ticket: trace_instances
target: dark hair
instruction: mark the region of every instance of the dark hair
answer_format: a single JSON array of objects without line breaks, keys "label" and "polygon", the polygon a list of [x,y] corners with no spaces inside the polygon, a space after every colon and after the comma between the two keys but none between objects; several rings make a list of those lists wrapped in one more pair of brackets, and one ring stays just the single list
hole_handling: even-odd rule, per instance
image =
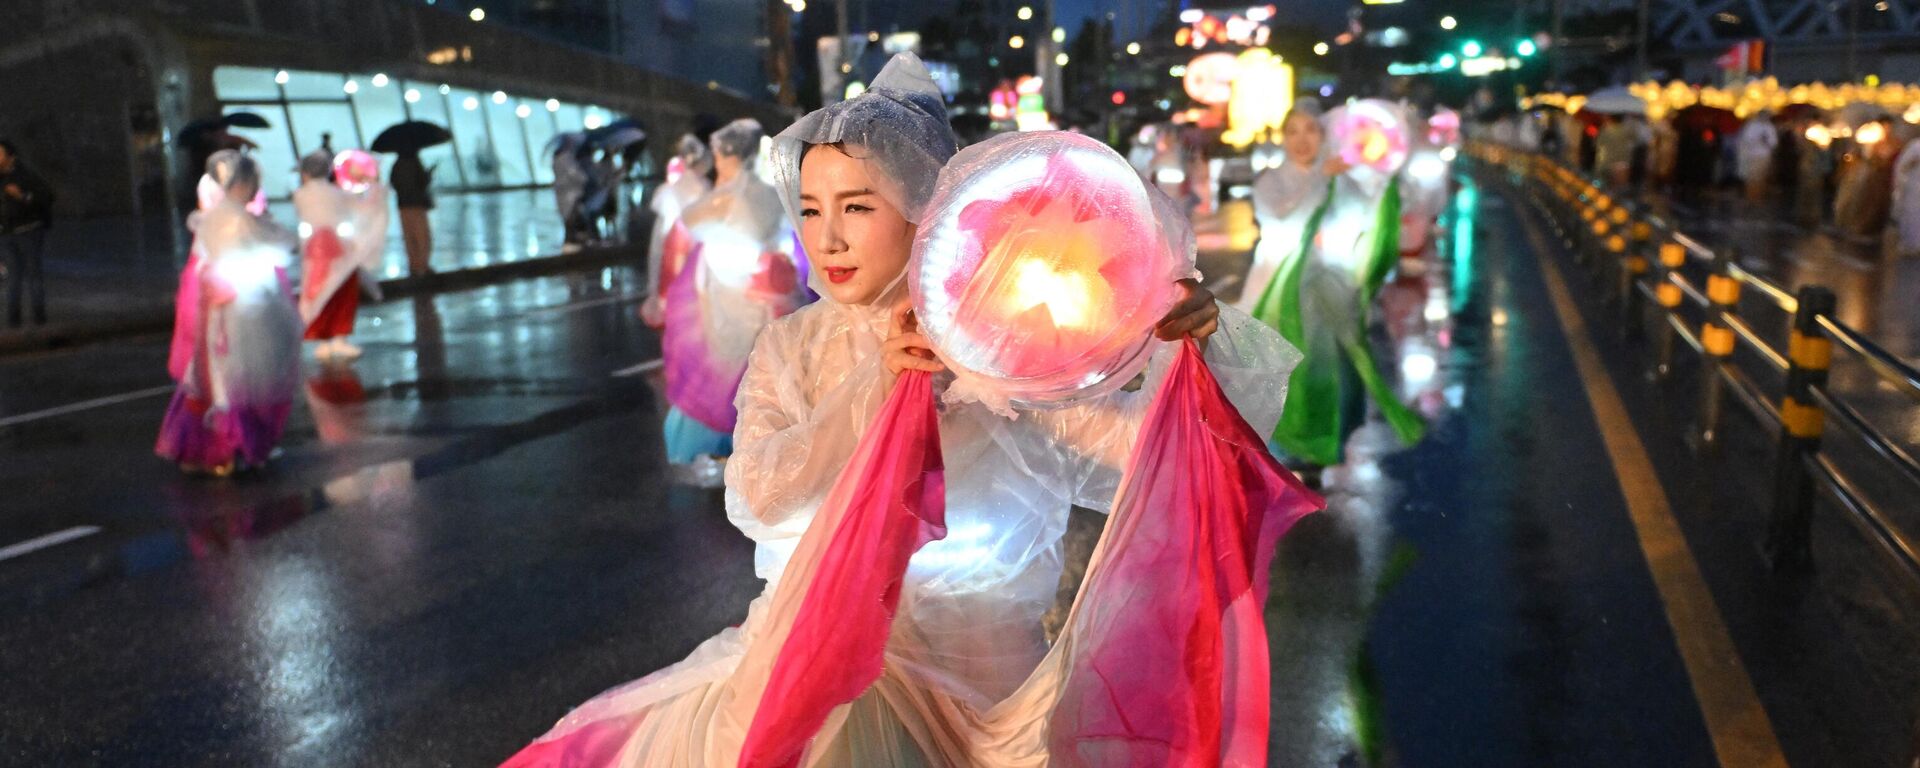
[{"label": "dark hair", "polygon": [[10,139],[0,138],[0,150],[4,150],[8,156],[18,157],[19,154],[15,144]]}]

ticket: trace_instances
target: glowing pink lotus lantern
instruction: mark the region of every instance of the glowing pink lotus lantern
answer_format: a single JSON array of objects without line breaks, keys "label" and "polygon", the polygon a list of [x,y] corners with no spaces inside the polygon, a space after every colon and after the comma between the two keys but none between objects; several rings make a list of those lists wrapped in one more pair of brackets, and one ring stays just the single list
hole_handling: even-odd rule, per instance
[{"label": "glowing pink lotus lantern", "polygon": [[1361,100],[1334,111],[1331,128],[1331,137],[1342,160],[1355,169],[1371,169],[1385,175],[1393,174],[1406,162],[1409,151],[1407,131],[1396,107],[1380,100]]},{"label": "glowing pink lotus lantern", "polygon": [[339,184],[344,188],[355,193],[363,191],[373,184],[378,182],[380,171],[379,161],[371,154],[363,150],[349,149],[336,154],[334,161],[335,174]]},{"label": "glowing pink lotus lantern", "polygon": [[920,325],[957,378],[948,399],[975,399],[999,409],[1011,401],[1029,405],[1059,404],[1117,389],[1141,370],[1149,354],[1152,328],[1178,298],[1174,281],[1193,275],[1193,240],[1190,228],[1164,196],[1150,190],[1120,155],[1094,139],[1061,131],[1006,134],[959,152],[942,173],[915,244],[909,281]]}]

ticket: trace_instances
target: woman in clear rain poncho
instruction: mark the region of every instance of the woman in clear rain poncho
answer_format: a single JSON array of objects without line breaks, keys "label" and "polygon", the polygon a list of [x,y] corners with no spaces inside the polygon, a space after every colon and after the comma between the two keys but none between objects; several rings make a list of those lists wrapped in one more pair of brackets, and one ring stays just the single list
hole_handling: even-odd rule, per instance
[{"label": "woman in clear rain poncho", "polygon": [[1253,315],[1276,329],[1305,356],[1291,375],[1292,394],[1272,441],[1288,457],[1321,467],[1341,464],[1346,437],[1364,420],[1369,396],[1402,441],[1412,443],[1424,432],[1424,421],[1397,399],[1374,363],[1365,332],[1375,297],[1400,256],[1402,176],[1413,138],[1403,109],[1384,101],[1364,100],[1332,110],[1324,120],[1342,168],[1305,224],[1303,257],[1285,262],[1257,304]]},{"label": "woman in clear rain poncho", "polygon": [[662,345],[669,412],[664,426],[668,462],[686,467],[693,483],[719,487],[724,457],[730,453],[736,417],[734,398],[756,338],[767,324],[799,307],[804,301],[793,233],[783,214],[779,192],[750,171],[764,132],[756,121],[741,118],[712,134],[716,181],[712,189],[684,209],[681,217],[691,244],[675,278],[664,290]]},{"label": "woman in clear rain poncho", "polygon": [[706,146],[695,135],[682,135],[667,171],[667,183],[656,191],[649,205],[655,215],[649,244],[648,297],[642,308],[642,315],[649,325],[657,329],[662,326],[662,286],[671,285],[679,272],[691,242],[682,216],[686,208],[705,195],[712,186],[706,175],[712,170],[712,158]]},{"label": "woman in clear rain poncho", "polygon": [[1281,263],[1302,253],[1302,237],[1307,220],[1327,194],[1329,179],[1340,172],[1339,158],[1323,155],[1324,131],[1315,113],[1296,106],[1283,120],[1281,144],[1284,154],[1279,164],[1261,172],[1254,181],[1252,193],[1255,219],[1259,226],[1260,236],[1241,294],[1233,306],[1249,313],[1268,289]]},{"label": "woman in clear rain poncho", "polygon": [[220,474],[265,464],[283,430],[299,380],[300,320],[289,292],[285,270],[298,243],[295,235],[248,209],[241,201],[252,199],[261,187],[258,164],[251,158],[231,150],[215,153],[208,161],[208,174],[225,193],[224,199],[198,219],[197,234],[204,251],[197,266],[198,300],[192,355],[164,418],[155,452],[189,470]]},{"label": "woman in clear rain poncho", "polygon": [[353,330],[363,284],[376,293],[379,285],[374,273],[384,256],[388,223],[388,202],[385,186],[379,182],[379,162],[364,150],[347,150],[330,159],[325,152],[312,153],[301,161],[302,183],[293,196],[302,238],[302,282],[298,304],[307,340],[318,341],[314,354],[321,359],[358,357],[360,350],[345,339]]},{"label": "woman in clear rain poncho", "polygon": [[[939,92],[917,59],[902,53],[856,98],[812,113],[778,136],[774,145],[777,178],[813,263],[809,278],[823,299],[769,326],[756,344],[740,392],[735,452],[726,470],[728,518],[756,543],[755,572],[769,582],[742,624],[706,641],[683,662],[589,700],[507,765],[735,766],[740,757],[766,682],[760,677],[801,609],[789,587],[813,581],[820,563],[801,540],[903,370],[942,370],[911,321],[904,282],[916,229],[923,224],[939,171],[956,150]],[[1071,504],[1106,511],[1114,501],[1123,463],[1155,390],[1180,345],[1156,342],[1142,387],[1097,396],[1057,410],[1019,409],[1011,420],[976,402],[948,402],[937,419],[944,465],[946,537],[920,548],[908,561],[880,678],[849,704],[835,707],[796,764],[807,766],[1038,766],[1075,763],[1049,752],[1049,719],[1061,695],[1060,657],[1075,645],[1071,628],[1050,650],[1040,620],[1054,600],[1062,565],[1061,538]],[[1160,338],[1205,337],[1209,367],[1254,429],[1269,430],[1278,418],[1291,353],[1274,333],[1231,308],[1222,310],[1195,280],[1183,280],[1181,300],[1155,330]],[[1186,239],[1169,247],[1192,249],[1191,233],[1167,202],[1156,213]]]}]

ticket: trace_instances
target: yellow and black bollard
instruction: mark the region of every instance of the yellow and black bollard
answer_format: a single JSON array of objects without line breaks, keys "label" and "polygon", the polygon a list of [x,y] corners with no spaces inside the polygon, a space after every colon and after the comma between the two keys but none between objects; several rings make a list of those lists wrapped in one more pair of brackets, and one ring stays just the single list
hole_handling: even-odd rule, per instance
[{"label": "yellow and black bollard", "polygon": [[1724,399],[1722,369],[1729,364],[1735,348],[1736,336],[1725,318],[1736,314],[1741,285],[1732,273],[1733,260],[1730,252],[1722,251],[1715,256],[1712,272],[1708,278],[1707,293],[1709,303],[1700,336],[1703,351],[1701,428],[1700,435],[1703,446],[1715,446],[1718,439],[1717,431],[1721,420]]},{"label": "yellow and black bollard", "polygon": [[[1624,226],[1625,237],[1614,236],[1622,239],[1618,292],[1621,304],[1623,335],[1629,339],[1638,339],[1644,334],[1644,305],[1638,285],[1649,272],[1649,251],[1652,241],[1652,226],[1643,215],[1631,217],[1632,221]],[[1636,203],[1631,206],[1640,213],[1642,206]]]},{"label": "yellow and black bollard", "polygon": [[1814,480],[1805,460],[1819,449],[1824,426],[1824,412],[1811,396],[1814,389],[1825,387],[1832,354],[1832,342],[1819,329],[1818,318],[1833,315],[1836,297],[1825,287],[1805,286],[1798,293],[1798,305],[1790,332],[1785,393],[1780,404],[1781,430],[1775,460],[1775,483],[1772,513],[1769,522],[1767,551],[1771,566],[1777,571],[1800,571],[1811,565],[1810,535]]},{"label": "yellow and black bollard", "polygon": [[1679,243],[1669,240],[1659,244],[1657,265],[1654,269],[1654,295],[1656,304],[1660,307],[1657,332],[1659,336],[1655,378],[1663,380],[1669,376],[1672,370],[1676,339],[1676,332],[1668,318],[1677,317],[1684,298],[1683,290],[1675,281],[1675,275],[1684,267],[1687,257],[1686,248]]}]

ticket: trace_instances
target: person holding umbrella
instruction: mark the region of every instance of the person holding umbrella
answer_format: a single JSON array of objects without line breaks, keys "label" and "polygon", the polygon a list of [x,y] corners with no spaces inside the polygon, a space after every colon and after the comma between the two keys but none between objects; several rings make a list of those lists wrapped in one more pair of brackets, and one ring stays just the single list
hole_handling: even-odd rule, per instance
[{"label": "person holding umbrella", "polygon": [[429,260],[432,249],[432,238],[428,213],[434,206],[430,189],[433,171],[421,163],[419,150],[450,141],[451,135],[444,127],[425,121],[409,121],[394,125],[381,132],[372,145],[373,151],[398,155],[389,176],[389,183],[399,210],[401,227],[411,275],[422,275],[431,271]]},{"label": "person holding umbrella", "polygon": [[559,133],[548,145],[551,150],[550,161],[554,180],[552,184],[557,210],[561,217],[564,231],[562,253],[576,253],[586,238],[579,214],[580,201],[584,198],[588,174],[579,156],[585,147],[587,136],[584,132]]}]

